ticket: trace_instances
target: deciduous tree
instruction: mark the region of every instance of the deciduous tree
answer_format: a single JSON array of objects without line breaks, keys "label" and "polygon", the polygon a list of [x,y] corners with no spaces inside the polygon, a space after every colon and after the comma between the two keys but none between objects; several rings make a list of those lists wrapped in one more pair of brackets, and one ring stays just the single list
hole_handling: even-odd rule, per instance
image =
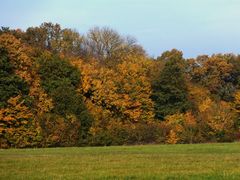
[{"label": "deciduous tree", "polygon": [[165,65],[159,77],[153,82],[152,86],[153,92],[151,97],[155,104],[155,110],[156,118],[161,119],[165,119],[163,118],[167,115],[171,115],[179,112],[179,113],[184,112],[189,108],[188,95],[187,88],[184,76],[184,60],[182,56],[182,53],[176,50],[171,50],[173,51],[163,53],[162,57],[158,58],[164,61],[166,61]]}]

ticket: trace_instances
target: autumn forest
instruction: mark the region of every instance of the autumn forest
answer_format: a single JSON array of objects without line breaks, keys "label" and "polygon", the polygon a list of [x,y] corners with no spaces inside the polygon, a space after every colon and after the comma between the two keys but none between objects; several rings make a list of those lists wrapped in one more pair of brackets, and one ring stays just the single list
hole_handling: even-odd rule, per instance
[{"label": "autumn forest", "polygon": [[199,55],[197,58],[185,59],[182,51],[175,49],[164,52],[155,58],[149,56],[141,45],[137,43],[136,39],[130,36],[123,36],[113,29],[106,27],[101,28],[97,27],[92,28],[85,34],[81,34],[72,29],[63,28],[58,24],[48,22],[36,27],[30,27],[25,30],[15,29],[4,27],[0,28],[0,148],[53,147],[82,146],[101,146],[139,144],[163,144],[221,142],[231,142],[240,140],[240,55],[230,54]]}]

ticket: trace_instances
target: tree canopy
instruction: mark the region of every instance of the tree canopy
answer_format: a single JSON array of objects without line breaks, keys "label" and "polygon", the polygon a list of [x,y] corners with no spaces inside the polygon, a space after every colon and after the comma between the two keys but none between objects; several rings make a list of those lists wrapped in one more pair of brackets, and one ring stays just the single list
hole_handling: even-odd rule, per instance
[{"label": "tree canopy", "polygon": [[0,148],[21,147],[45,147],[68,146],[141,144],[148,143],[190,143],[213,142],[228,142],[240,139],[240,55],[228,54],[200,55],[195,58],[185,59],[181,50],[174,49],[164,52],[156,58],[150,57],[146,54],[142,46],[131,36],[123,36],[113,29],[106,27],[94,27],[85,34],[81,34],[75,30],[67,28],[63,28],[58,24],[54,24],[50,22],[46,22],[37,27],[29,27],[26,31],[4,27],[0,31]]}]

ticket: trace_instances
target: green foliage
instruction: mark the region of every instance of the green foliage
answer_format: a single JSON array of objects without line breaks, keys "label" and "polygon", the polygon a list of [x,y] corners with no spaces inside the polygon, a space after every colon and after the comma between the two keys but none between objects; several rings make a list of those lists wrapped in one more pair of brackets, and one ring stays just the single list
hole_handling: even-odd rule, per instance
[{"label": "green foliage", "polygon": [[179,52],[176,53],[176,50],[172,50],[171,52],[167,52],[163,54],[163,56],[159,59],[166,61],[165,65],[159,77],[153,82],[152,87],[153,91],[152,95],[152,99],[155,103],[155,110],[156,118],[161,119],[162,119],[167,115],[176,114],[174,113],[181,112],[185,112],[189,107],[189,103],[187,97],[188,95],[187,88],[184,77],[184,68],[183,70],[184,63],[184,59],[182,58],[182,54]]},{"label": "green foliage", "polygon": [[67,86],[74,88],[77,87],[80,81],[80,74],[78,70],[74,67],[69,64],[66,60],[62,60],[60,57],[54,56],[50,56],[52,57],[41,57],[39,61],[40,66],[39,71],[42,81],[42,85],[45,90],[49,93],[51,94],[56,89],[60,87]]},{"label": "green foliage", "polygon": [[76,116],[79,121],[81,122],[81,126],[79,134],[82,138],[86,138],[87,132],[91,125],[91,118],[87,111],[83,101],[82,95],[77,93],[77,88],[80,84],[80,72],[74,67],[70,65],[67,61],[60,58],[56,56],[52,56],[49,58],[41,58],[39,61],[40,65],[39,69],[39,73],[41,78],[43,88],[49,93],[53,100],[54,106],[52,112],[66,118],[67,116],[72,114]]}]

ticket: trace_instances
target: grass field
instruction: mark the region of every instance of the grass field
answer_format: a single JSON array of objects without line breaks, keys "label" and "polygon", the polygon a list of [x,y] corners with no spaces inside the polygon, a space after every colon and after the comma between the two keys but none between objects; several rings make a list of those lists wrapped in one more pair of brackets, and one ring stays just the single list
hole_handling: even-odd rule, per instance
[{"label": "grass field", "polygon": [[185,145],[156,145],[134,146],[95,147],[69,148],[24,149],[20,149],[0,150],[0,179],[58,179],[240,179],[240,143],[224,144],[207,144]]}]

